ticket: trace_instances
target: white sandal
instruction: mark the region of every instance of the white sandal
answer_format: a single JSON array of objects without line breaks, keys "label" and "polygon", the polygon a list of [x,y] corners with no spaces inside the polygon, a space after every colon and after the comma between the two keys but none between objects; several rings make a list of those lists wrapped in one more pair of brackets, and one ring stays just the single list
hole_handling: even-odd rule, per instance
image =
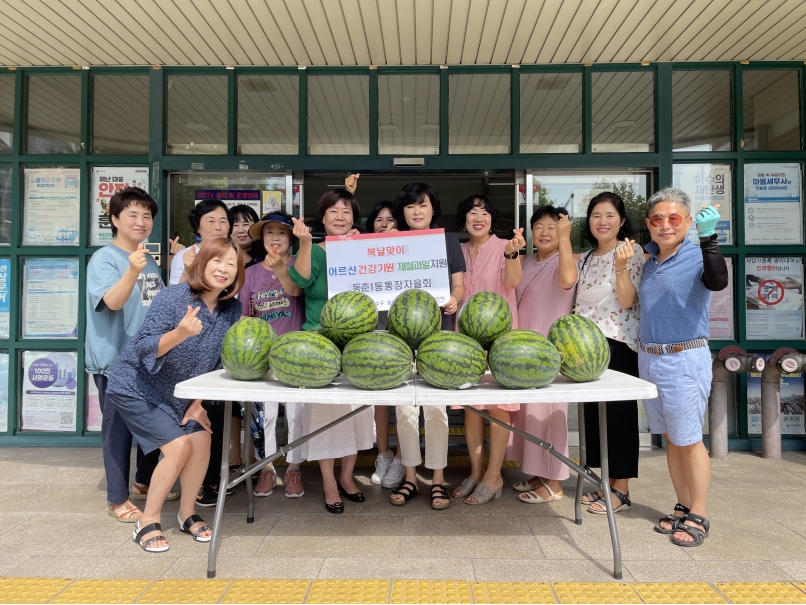
[{"label": "white sandal", "polygon": [[532,491],[537,489],[545,483],[541,479],[537,486],[533,486],[527,481],[522,481],[518,482],[513,485],[513,489],[519,492],[527,492]]},{"label": "white sandal", "polygon": [[537,504],[562,500],[562,495],[556,495],[547,483],[541,483],[547,490],[549,494],[549,498],[545,499],[536,491],[537,488],[528,492],[521,493],[518,497],[523,502]]}]

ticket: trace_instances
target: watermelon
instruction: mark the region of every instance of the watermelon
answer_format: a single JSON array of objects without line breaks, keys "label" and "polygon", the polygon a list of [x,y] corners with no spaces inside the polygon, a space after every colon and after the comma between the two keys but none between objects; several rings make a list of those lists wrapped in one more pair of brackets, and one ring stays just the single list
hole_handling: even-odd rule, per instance
[{"label": "watermelon", "polygon": [[420,289],[410,289],[403,292],[396,297],[389,309],[387,327],[389,332],[401,338],[414,350],[429,336],[439,331],[441,323],[441,312],[438,304],[434,297],[428,292]]},{"label": "watermelon", "polygon": [[554,345],[546,338],[534,331],[525,329],[517,329],[499,337],[491,347],[488,360],[491,372],[499,383],[510,389],[523,389],[543,387],[552,382],[560,370],[561,362],[559,353]]},{"label": "watermelon", "polygon": [[420,346],[417,352],[417,361],[416,365],[418,374],[432,386],[443,389],[463,389],[477,384],[484,375],[487,368],[487,362],[485,352],[477,342],[467,336],[449,331],[439,331],[426,339]]},{"label": "watermelon", "polygon": [[342,373],[358,388],[370,390],[383,390],[398,387],[411,377],[413,356],[410,348],[402,339],[385,331],[376,331],[357,336],[346,345],[342,354]]},{"label": "watermelon", "polygon": [[316,388],[328,385],[339,375],[341,366],[341,353],[334,343],[323,336],[312,332],[293,331],[278,337],[271,349],[269,356],[272,370],[279,381],[289,386],[296,387]]},{"label": "watermelon", "polygon": [[511,330],[513,322],[513,315],[509,305],[505,298],[495,292],[483,291],[475,294],[469,298],[461,308],[458,319],[459,331],[477,341],[484,349],[488,350],[498,337]]},{"label": "watermelon", "polygon": [[335,295],[326,302],[321,312],[320,319],[322,334],[328,338],[341,348],[353,338],[361,334],[374,331],[377,324],[377,308],[372,298],[362,292],[346,291]]},{"label": "watermelon", "polygon": [[239,320],[228,329],[222,342],[221,351],[221,361],[224,368],[231,377],[237,380],[256,380],[262,378],[270,368],[269,352],[277,336],[270,324],[264,320],[250,317]]},{"label": "watermelon", "polygon": [[594,322],[584,317],[577,315],[566,315],[556,320],[552,325],[547,336],[550,341],[555,345],[559,352],[561,359],[560,373],[569,380],[576,382],[586,382],[594,380],[603,374],[608,367],[610,360],[610,350],[606,337]]}]

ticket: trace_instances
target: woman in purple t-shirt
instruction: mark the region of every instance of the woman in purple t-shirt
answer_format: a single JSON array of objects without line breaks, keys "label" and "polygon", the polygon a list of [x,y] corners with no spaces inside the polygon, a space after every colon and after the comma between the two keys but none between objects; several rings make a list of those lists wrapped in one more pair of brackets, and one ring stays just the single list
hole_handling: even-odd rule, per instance
[{"label": "woman in purple t-shirt", "polygon": [[[249,234],[252,239],[262,242],[266,252],[265,259],[247,269],[245,282],[239,296],[243,317],[257,317],[269,322],[278,335],[300,330],[304,321],[304,302],[302,298],[302,289],[290,279],[288,269],[295,262],[289,251],[293,240],[293,222],[286,213],[278,211],[266,215],[250,227]],[[267,456],[277,452],[275,429],[279,406],[278,402],[266,402],[262,405],[264,442],[263,455]],[[299,448],[288,452],[287,459],[289,466],[285,476],[285,496],[294,498],[301,497],[304,493],[299,466],[302,461]],[[301,436],[301,403],[286,403],[286,418],[289,434],[289,442]],[[253,492],[255,496],[267,496],[272,493],[276,484],[276,474],[272,465],[268,465],[261,473]]]}]

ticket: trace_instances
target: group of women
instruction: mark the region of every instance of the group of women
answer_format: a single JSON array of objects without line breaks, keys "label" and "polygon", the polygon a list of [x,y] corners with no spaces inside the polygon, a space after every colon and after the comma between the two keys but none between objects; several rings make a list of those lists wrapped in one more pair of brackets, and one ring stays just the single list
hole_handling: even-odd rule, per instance
[{"label": "group of women", "polygon": [[[178,522],[180,529],[202,543],[210,540],[211,530],[194,509],[214,499],[219,483],[221,408],[216,402],[182,401],[172,396],[175,384],[216,368],[224,332],[242,316],[259,317],[271,323],[276,332],[319,329],[319,316],[327,297],[327,241],[316,244],[306,223],[278,211],[259,219],[247,206],[230,209],[220,200],[200,202],[189,215],[197,242],[173,256],[170,285],[149,301],[148,314],[109,369],[105,411],[115,412],[148,455],[159,449],[164,454],[152,475],[144,512],[126,504],[126,521],[136,522],[132,538],[148,552],[164,552],[169,546],[160,526],[160,509],[178,476],[182,489]],[[453,235],[445,234],[451,296],[442,307],[442,329],[454,331],[456,313],[470,296],[480,291],[497,291],[511,304],[515,326],[546,333],[553,321],[575,309],[597,323],[607,336],[613,353],[611,367],[637,376],[637,292],[644,258],[635,244],[622,200],[613,193],[602,193],[590,202],[586,233],[595,249],[575,259],[570,242],[571,225],[566,210],[543,205],[529,219],[536,253],[525,257],[518,252],[526,245],[522,228],[503,240],[494,234],[500,214],[491,198],[481,194],[468,197],[458,207],[457,222],[470,238],[462,245]],[[523,470],[534,478],[513,485],[524,503],[544,503],[560,499],[568,469],[540,448],[495,425],[491,426],[488,463],[484,464],[484,422],[479,416],[465,416],[465,433],[471,461],[470,475],[452,490],[445,483],[449,433],[446,407],[396,407],[397,453],[389,449],[389,408],[380,407],[359,413],[289,453],[284,495],[297,498],[304,494],[299,463],[316,460],[322,475],[324,507],[331,513],[343,513],[346,501],[364,502],[353,473],[358,451],[379,446],[373,482],[392,489],[391,504],[402,507],[419,494],[416,469],[422,462],[419,431],[420,408],[425,415],[425,467],[433,471],[429,497],[435,511],[449,508],[452,496],[472,505],[484,504],[503,495],[502,464],[505,458],[523,460]],[[366,229],[377,232],[412,231],[435,228],[442,211],[437,190],[423,182],[407,184],[392,202],[380,202],[370,214]],[[637,475],[638,443],[637,402],[611,404],[609,418],[612,489],[616,511],[630,507],[628,481]],[[491,416],[552,442],[560,452],[568,453],[567,404],[532,405],[486,405]],[[327,191],[317,203],[317,216],[327,235],[349,237],[358,232],[359,207],[354,195],[359,175],[350,175],[344,187]],[[323,405],[313,402],[285,407],[290,440],[308,434],[355,409],[353,405]],[[263,457],[276,451],[274,432],[278,403],[264,403],[253,422],[256,454]],[[269,466],[261,473],[254,494],[270,495],[276,486],[276,472]],[[604,494],[595,491],[585,496],[590,512],[601,513]],[[587,436],[595,439],[597,414],[586,414]],[[134,197],[126,208],[145,204]],[[588,451],[595,455],[599,448],[589,442]],[[381,313],[378,327],[385,327],[385,313]],[[144,229],[131,239],[148,237]]]}]

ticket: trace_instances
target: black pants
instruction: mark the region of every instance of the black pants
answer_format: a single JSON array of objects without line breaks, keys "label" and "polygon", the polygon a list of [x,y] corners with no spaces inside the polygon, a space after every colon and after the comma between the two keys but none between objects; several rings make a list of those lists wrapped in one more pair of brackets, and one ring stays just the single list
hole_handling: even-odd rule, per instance
[{"label": "black pants", "polygon": [[[609,467],[609,475],[611,479],[623,479],[636,478],[638,474],[639,442],[638,421],[638,408],[636,400],[607,402],[607,432]],[[598,403],[584,403],[585,425],[585,441],[587,449],[587,465],[593,469],[601,466],[600,449]],[[609,368],[638,378],[638,355],[624,343],[607,338],[611,354]]]},{"label": "black pants", "polygon": [[[210,487],[219,485],[221,461],[223,445],[224,418],[225,404],[221,401],[212,401],[202,400],[202,406],[207,412],[212,431],[210,455],[207,472],[204,481],[204,485]],[[232,412],[232,416],[235,418],[240,418],[242,409],[240,405],[233,401]]]}]

